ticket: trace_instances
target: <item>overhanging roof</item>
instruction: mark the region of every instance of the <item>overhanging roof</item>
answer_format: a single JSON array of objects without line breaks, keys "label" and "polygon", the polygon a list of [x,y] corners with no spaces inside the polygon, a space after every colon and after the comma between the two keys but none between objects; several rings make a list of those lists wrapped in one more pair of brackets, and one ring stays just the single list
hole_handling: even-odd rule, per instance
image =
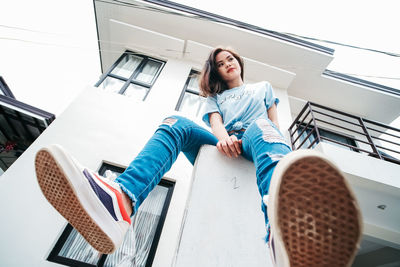
[{"label": "overhanging roof", "polygon": [[[103,71],[107,69],[121,53],[127,49],[163,58],[175,58],[190,61],[194,67],[200,69],[210,49],[218,45],[228,45],[233,47],[250,63],[246,65],[245,77],[251,81],[268,80],[276,87],[286,89],[291,99],[301,99],[315,102],[384,123],[389,123],[398,117],[400,113],[399,96],[387,91],[381,91],[379,85],[372,87],[368,82],[363,84],[356,83],[351,79],[345,80],[327,75],[325,71],[333,58],[333,50],[329,49],[298,39],[273,32],[227,18],[168,1],[158,1],[154,0],[140,1],[133,1],[126,2],[113,2],[95,1],[95,6]],[[296,105],[291,105],[294,114],[296,112]],[[371,108],[379,105],[379,109]]]}]

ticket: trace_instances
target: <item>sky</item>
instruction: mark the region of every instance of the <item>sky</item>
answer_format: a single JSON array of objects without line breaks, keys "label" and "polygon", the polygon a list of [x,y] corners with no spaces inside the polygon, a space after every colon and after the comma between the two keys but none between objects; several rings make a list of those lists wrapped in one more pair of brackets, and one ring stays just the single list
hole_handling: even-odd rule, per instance
[{"label": "sky", "polygon": [[[398,14],[400,7],[400,2],[396,0],[373,1],[369,0],[326,1],[316,0],[291,1],[287,0],[248,0],[244,1],[210,0],[173,0],[179,3],[261,27],[270,30],[337,42],[360,47],[400,54],[400,34],[398,34],[398,27],[399,23]],[[335,49],[334,58],[328,69],[352,75],[358,78],[364,79],[398,89],[400,90],[400,58],[363,50],[334,45],[324,42],[310,41]]]},{"label": "sky", "polygon": [[[17,100],[58,115],[62,112],[82,89],[97,82],[101,74],[95,18],[92,0],[0,0],[0,74],[6,81]],[[58,99],[50,102],[49,99]]]}]

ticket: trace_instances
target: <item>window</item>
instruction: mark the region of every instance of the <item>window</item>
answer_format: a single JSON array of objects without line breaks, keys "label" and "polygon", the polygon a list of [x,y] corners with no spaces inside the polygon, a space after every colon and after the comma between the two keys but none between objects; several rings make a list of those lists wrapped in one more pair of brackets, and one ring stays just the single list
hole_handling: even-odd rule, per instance
[{"label": "window", "polygon": [[[344,145],[348,145],[352,146],[357,147],[357,145],[354,139],[349,136],[348,136],[338,133],[324,129],[318,128],[319,133],[321,137],[324,137],[340,142],[341,144],[327,140],[321,140],[324,142],[332,144],[349,150],[356,151],[358,151],[355,149]],[[306,125],[301,125],[298,129],[298,133],[302,135],[298,138],[300,139],[300,143],[304,141],[308,134],[313,130],[313,126],[309,126],[302,134],[301,133]],[[313,141],[317,138],[316,132],[314,131],[308,138],[304,143],[301,148],[308,148]],[[314,143],[313,147],[316,145]]]},{"label": "window", "polygon": [[[142,204],[133,218],[131,227],[128,231],[122,244],[113,254],[108,255],[99,253],[91,247],[75,229],[69,224],[67,225],[50,254],[47,260],[58,263],[70,266],[128,266],[137,267],[141,266],[146,267],[151,266],[154,258],[164,222],[172,195],[175,183],[162,179]],[[104,163],[99,170],[99,174],[104,176],[105,172],[108,170],[115,175],[121,174],[125,169]]]},{"label": "window", "polygon": [[128,51],[126,51],[113,65],[101,78],[99,82],[94,86],[102,88],[107,91],[125,95],[140,100],[145,100],[161,70],[165,63],[162,61]]},{"label": "window", "polygon": [[2,76],[0,76],[0,94],[6,96],[10,97],[15,99],[15,97],[10,89],[6,83]]},{"label": "window", "polygon": [[[356,147],[357,147],[355,140],[350,137],[340,134],[330,131],[322,129],[319,129],[319,132],[321,136],[334,140],[346,145],[350,145]],[[353,150],[354,152],[354,149],[349,147],[343,146],[337,143],[329,141],[330,140],[323,140],[323,142],[329,143],[334,145],[342,147],[349,150]]]},{"label": "window", "polygon": [[204,105],[206,98],[201,96],[199,91],[198,80],[199,72],[192,70],[187,80],[178,102],[176,106],[175,110],[180,111],[184,113],[189,116],[199,116],[203,105]]}]

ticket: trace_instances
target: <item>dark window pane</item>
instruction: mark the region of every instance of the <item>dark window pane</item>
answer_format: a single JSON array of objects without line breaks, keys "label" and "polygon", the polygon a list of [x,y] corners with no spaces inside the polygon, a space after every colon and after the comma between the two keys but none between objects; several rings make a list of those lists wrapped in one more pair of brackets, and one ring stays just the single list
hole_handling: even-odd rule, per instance
[{"label": "dark window pane", "polygon": [[26,123],[35,124],[35,120],[32,116],[22,113],[20,113],[21,118],[25,124]]},{"label": "dark window pane", "polygon": [[30,133],[34,138],[35,140],[41,133],[38,128],[30,125],[27,125],[27,128]]},{"label": "dark window pane", "polygon": [[[5,144],[7,140],[7,139],[4,135],[2,131],[0,129],[0,144]],[[0,122],[1,124],[1,120]]]},{"label": "dark window pane", "polygon": [[[333,140],[349,145],[356,146],[356,144],[354,140],[348,137],[335,133],[321,129],[319,131],[321,136],[326,137]],[[339,146],[346,149],[351,150],[353,149],[334,142],[329,141],[327,140],[323,140],[323,142],[329,143],[335,145],[335,146]]]},{"label": "dark window pane", "polygon": [[[342,143],[348,145],[357,146],[355,141],[350,137],[345,136],[337,133],[322,129],[318,128],[319,133],[321,137],[325,137]],[[308,138],[304,143],[301,148],[308,148],[309,145],[315,140],[316,136],[317,136],[315,130]],[[314,130],[314,128],[309,126],[303,133],[300,137],[299,140],[300,140],[299,144],[303,142],[303,141],[307,136],[310,132],[312,130]],[[333,144],[331,145],[339,146],[346,149],[351,150],[355,150],[353,149],[345,146],[331,141],[326,140],[322,140],[323,142]],[[303,130],[305,126],[306,125],[300,125],[298,130],[298,134],[300,134]],[[315,143],[313,147],[316,145]]]},{"label": "dark window pane", "polygon": [[40,127],[46,128],[47,126],[46,122],[43,120],[39,120],[39,123],[38,123]]},{"label": "dark window pane", "polygon": [[17,117],[16,112],[16,111],[7,107],[4,106],[2,107],[4,111],[6,116],[15,117]]},{"label": "dark window pane", "polygon": [[12,164],[13,163],[17,160],[18,157],[15,155],[15,151],[10,151],[8,152],[2,152],[0,156],[1,166],[1,168],[3,172],[7,170]]},{"label": "dark window pane", "polygon": [[14,135],[14,133],[11,127],[8,123],[3,114],[0,114],[0,124],[1,130],[2,130],[4,135],[7,136],[7,139],[12,139]]},{"label": "dark window pane", "polygon": [[22,124],[19,120],[11,118],[10,121],[14,128],[16,132],[15,133],[14,138],[19,138],[17,137],[24,139],[28,139],[29,141],[30,137],[26,134],[28,134],[24,128]]}]

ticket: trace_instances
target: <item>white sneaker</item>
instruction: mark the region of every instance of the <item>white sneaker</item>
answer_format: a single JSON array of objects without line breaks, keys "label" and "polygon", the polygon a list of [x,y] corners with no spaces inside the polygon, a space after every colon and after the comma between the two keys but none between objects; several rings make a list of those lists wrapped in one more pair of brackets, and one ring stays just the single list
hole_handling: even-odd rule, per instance
[{"label": "white sneaker", "polygon": [[334,266],[351,266],[358,249],[362,233],[362,218],[356,199],[340,170],[321,153],[311,150],[298,150],[287,155],[280,161],[274,171],[269,192],[269,199],[268,214],[270,218],[271,229],[270,248],[271,255],[276,266],[282,267],[305,266],[309,267]]},{"label": "white sneaker", "polygon": [[69,155],[58,145],[53,145],[40,149],[36,155],[35,164],[37,179],[40,187],[45,197],[58,212],[81,234],[92,247],[102,253],[109,254],[113,252],[122,242],[131,222],[129,215],[124,207],[122,199],[122,192],[119,185],[112,181],[105,179],[97,174],[83,167],[74,159]]}]

